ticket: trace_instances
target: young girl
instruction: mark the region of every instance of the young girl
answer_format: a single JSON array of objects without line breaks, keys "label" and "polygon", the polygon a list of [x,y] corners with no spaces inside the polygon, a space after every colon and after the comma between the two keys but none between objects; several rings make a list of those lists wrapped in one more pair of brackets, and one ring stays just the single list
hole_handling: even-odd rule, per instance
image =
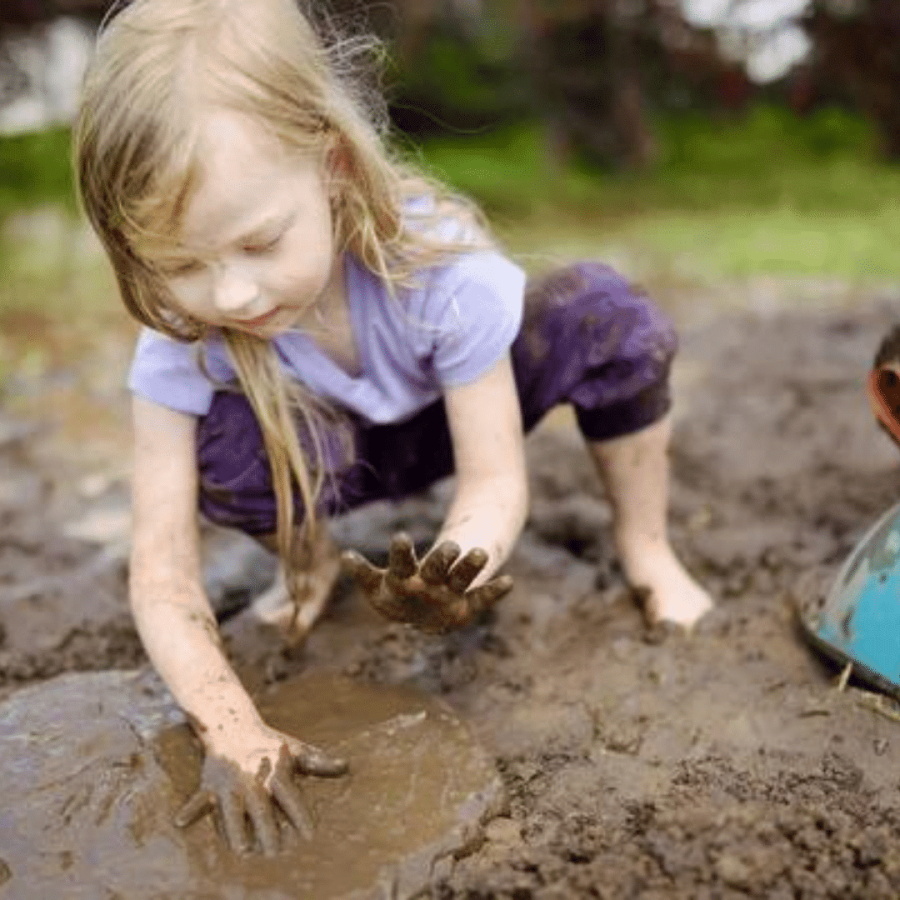
[{"label": "young girl", "polygon": [[436,631],[462,626],[511,589],[510,577],[497,574],[522,529],[527,507],[523,436],[553,405],[570,403],[612,500],[616,543],[627,578],[646,598],[647,616],[691,626],[711,604],[676,558],[666,536],[669,368],[676,337],[659,311],[606,267],[585,263],[554,274],[526,292],[522,271],[497,251],[473,207],[394,160],[382,142],[384,112],[348,76],[363,43],[322,44],[293,0],[133,0],[105,24],[85,84],[75,138],[77,172],[85,208],[111,259],[127,309],[144,325],[129,379],[134,395],[134,523],[130,594],[135,621],[152,662],[186,712],[207,749],[200,789],[181,812],[182,823],[217,808],[230,845],[274,852],[280,839],[276,807],[300,830],[309,827],[292,774],[340,775],[345,763],[265,725],[225,658],[200,576],[197,513],[255,536],[281,556],[284,583],[253,606],[258,616],[299,637],[318,617],[341,561],[319,520],[376,499],[402,497],[455,471],[455,492],[433,549],[420,562],[404,534],[395,537],[385,571],[347,550],[344,563],[376,607],[390,617]]}]

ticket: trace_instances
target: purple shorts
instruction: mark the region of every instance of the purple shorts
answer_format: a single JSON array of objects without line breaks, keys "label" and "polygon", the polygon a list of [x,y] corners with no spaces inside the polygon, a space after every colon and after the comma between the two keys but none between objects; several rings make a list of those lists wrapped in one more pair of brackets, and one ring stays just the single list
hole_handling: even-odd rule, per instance
[{"label": "purple shorts", "polygon": [[[562,269],[528,287],[522,327],[512,346],[511,357],[526,433],[550,410],[563,402],[573,406],[581,432],[588,440],[605,440],[636,432],[661,418],[670,409],[669,370],[678,342],[672,325],[653,303],[612,270],[600,264],[582,263]],[[399,499],[419,491],[453,472],[452,446],[443,403],[440,399],[403,423],[375,426],[356,419],[351,420],[355,462],[342,465],[319,499],[320,514],[331,517],[374,500]],[[197,440],[201,512],[211,521],[257,536],[275,532],[276,516],[274,494],[259,426],[246,399],[239,393],[224,391],[216,393],[209,413],[200,419]]]}]

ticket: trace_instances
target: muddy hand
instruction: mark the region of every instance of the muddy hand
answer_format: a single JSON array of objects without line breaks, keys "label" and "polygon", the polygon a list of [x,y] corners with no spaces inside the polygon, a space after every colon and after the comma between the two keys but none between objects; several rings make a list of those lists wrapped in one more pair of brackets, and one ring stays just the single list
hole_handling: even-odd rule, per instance
[{"label": "muddy hand", "polygon": [[376,567],[355,551],[345,551],[342,556],[344,567],[361,587],[370,603],[386,618],[412,625],[425,632],[442,633],[463,627],[478,617],[482,611],[492,606],[512,588],[512,578],[507,575],[500,576],[474,588],[469,587],[487,563],[487,554],[482,548],[473,548],[463,556],[458,545],[450,541],[444,541],[429,552],[421,562],[417,561],[411,538],[402,531],[393,538],[389,552],[388,566],[384,569]]},{"label": "muddy hand", "polygon": [[343,760],[331,758],[316,748],[295,740],[286,741],[282,746],[273,769],[270,759],[266,757],[255,776],[244,771],[231,760],[209,753],[205,757],[198,789],[179,810],[174,820],[177,827],[187,827],[208,813],[216,815],[228,846],[237,853],[246,854],[258,848],[267,856],[275,856],[282,844],[282,831],[277,810],[297,832],[307,839],[312,836],[312,823],[295,778],[295,773],[323,776],[337,776],[346,773],[347,765]]}]

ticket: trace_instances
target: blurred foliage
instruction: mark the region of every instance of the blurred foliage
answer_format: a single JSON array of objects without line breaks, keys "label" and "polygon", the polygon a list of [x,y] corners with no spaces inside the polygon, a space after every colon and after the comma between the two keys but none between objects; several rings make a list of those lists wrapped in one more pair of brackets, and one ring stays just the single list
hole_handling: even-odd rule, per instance
[{"label": "blurred foliage", "polygon": [[893,202],[900,184],[900,172],[877,160],[875,129],[863,120],[839,109],[822,109],[800,118],[783,107],[757,106],[740,119],[716,119],[699,113],[662,117],[655,122],[660,147],[658,164],[650,171],[610,173],[580,161],[562,168],[546,151],[539,127],[523,124],[482,134],[424,140],[422,155],[427,164],[461,190],[474,196],[494,215],[519,217],[554,206],[580,213],[599,207],[615,216],[662,210],[706,210],[724,207],[760,209],[786,205],[806,211],[877,210]]},{"label": "blurred foliage", "polygon": [[748,276],[763,273],[794,276],[837,277],[854,280],[884,279],[900,277],[900,208],[893,199],[900,193],[900,171],[879,159],[874,126],[838,108],[817,110],[803,119],[781,106],[755,106],[741,119],[717,120],[699,114],[661,117],[655,124],[660,144],[659,162],[651,171],[610,173],[581,163],[560,169],[544,152],[540,128],[522,126],[476,137],[425,140],[421,156],[437,173],[484,204],[506,244],[527,257],[542,260],[549,249],[564,249],[565,255],[617,259],[624,246],[626,259],[618,264],[634,273],[648,271],[687,282],[699,277]]},{"label": "blurred foliage", "polygon": [[[800,117],[782,106],[755,106],[741,117],[712,117],[697,112],[660,116],[654,121],[659,143],[658,165],[646,172],[611,172],[579,158],[566,162],[556,159],[548,147],[539,121],[516,119],[503,126],[426,136],[413,144],[420,162],[483,204],[492,214],[522,216],[550,205],[579,212],[600,202],[620,213],[660,208],[703,209],[731,205],[757,208],[785,203],[809,210],[876,209],[895,200],[900,182],[900,172],[877,160],[877,129],[865,120],[839,108],[823,108]],[[0,138],[0,218],[17,209],[52,203],[76,210],[69,160],[69,130],[55,129],[48,132]]]},{"label": "blurred foliage", "polygon": [[[544,267],[549,258],[593,257],[608,260],[632,275],[685,285],[707,277],[753,276],[762,273],[862,280],[900,277],[900,204],[900,171],[878,158],[876,130],[871,124],[838,108],[822,109],[800,118],[783,107],[759,105],[740,118],[717,119],[698,114],[659,117],[654,123],[659,139],[659,161],[652,170],[613,173],[577,160],[564,165],[549,155],[540,123],[525,121],[475,133],[427,137],[413,154],[422,165],[483,203],[500,236],[527,266]],[[0,284],[0,316],[7,325],[14,310],[74,310],[89,318],[117,309],[99,249],[83,257],[86,226],[56,222],[44,208],[49,204],[74,209],[65,131],[0,140]]]},{"label": "blurred foliage", "polygon": [[[724,106],[740,107],[748,97],[746,75],[739,66],[722,59],[712,32],[692,27],[684,18],[678,0],[603,0],[483,0],[477,3],[393,0],[397,15],[381,25],[397,62],[390,79],[395,121],[406,130],[420,134],[477,128],[505,123],[515,116],[540,120],[552,152],[564,157],[584,156],[609,167],[640,168],[652,163],[656,147],[648,114],[651,110]],[[356,7],[374,8],[375,4],[357,1]],[[342,0],[344,6],[354,6],[354,0]]]},{"label": "blurred foliage", "polygon": [[411,60],[405,61],[401,55],[396,55],[387,75],[387,92],[394,122],[404,132],[417,135],[482,128],[521,119],[531,111],[527,88],[515,74],[509,35],[502,29],[483,28],[472,34],[451,18],[436,23]]},{"label": "blurred foliage", "polygon": [[900,161],[900,103],[897,98],[900,85],[900,5],[896,0],[811,0],[809,11],[800,19],[813,45],[813,51],[809,64],[801,74],[808,82],[807,92],[813,101],[817,94],[826,96],[837,89],[860,112],[878,125],[882,152],[889,158]]},{"label": "blurred foliage", "polygon": [[[717,121],[695,113],[669,117],[661,122],[663,151],[656,176],[664,182],[681,175],[711,183],[741,181],[739,201],[753,205],[765,197],[765,189],[777,183],[797,201],[802,200],[812,206],[829,206],[828,193],[835,186],[840,202],[869,202],[858,185],[847,182],[834,186],[821,178],[823,172],[851,165],[872,176],[873,184],[878,182],[878,173],[891,174],[889,168],[877,162],[875,129],[870,123],[839,108],[821,108],[801,117],[780,106],[758,105],[739,120]],[[729,197],[720,196],[717,201],[728,203]]]},{"label": "blurred foliage", "polygon": [[4,214],[21,206],[35,206],[44,203],[61,204],[74,211],[76,207],[73,178],[70,163],[70,141],[68,128],[54,128],[43,132],[10,136],[0,136],[0,221]]},{"label": "blurred foliage", "polygon": [[[660,146],[655,126],[659,115],[675,111],[738,112],[764,97],[773,97],[802,113],[839,104],[876,124],[879,149],[887,158],[900,160],[900,52],[900,3],[895,0],[811,0],[798,12],[787,14],[761,0],[731,0],[733,7],[772,18],[770,29],[746,30],[748,46],[763,37],[773,41],[792,20],[805,31],[813,48],[808,60],[774,86],[765,87],[751,83],[742,65],[725,57],[713,31],[693,26],[684,18],[682,0],[481,0],[477,3],[429,0],[388,0],[397,11],[390,35],[400,58],[399,91],[404,110],[397,120],[404,129],[431,134],[440,120],[453,129],[500,124],[521,109],[541,121],[545,141],[561,156],[582,156],[615,169],[653,166]],[[342,0],[346,4],[369,8],[378,5],[364,0]],[[409,108],[432,112],[415,118]]]}]

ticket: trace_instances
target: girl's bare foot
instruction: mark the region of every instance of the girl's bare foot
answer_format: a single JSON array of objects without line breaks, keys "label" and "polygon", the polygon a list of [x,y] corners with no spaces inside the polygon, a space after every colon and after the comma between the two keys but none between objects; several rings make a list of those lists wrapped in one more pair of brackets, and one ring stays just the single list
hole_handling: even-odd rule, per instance
[{"label": "girl's bare foot", "polygon": [[670,622],[689,629],[714,605],[711,598],[686,570],[674,553],[667,536],[667,518],[669,475],[668,449],[671,432],[671,414],[638,432],[606,441],[590,443],[591,449],[612,504],[615,518],[615,542],[626,577],[633,589],[645,598],[644,612],[649,624]]},{"label": "girl's bare foot", "polygon": [[638,553],[624,553],[622,560],[627,580],[642,598],[644,615],[650,625],[662,622],[670,622],[689,630],[714,606],[709,594],[695,581],[675,555],[668,544],[650,550],[645,549]]}]

